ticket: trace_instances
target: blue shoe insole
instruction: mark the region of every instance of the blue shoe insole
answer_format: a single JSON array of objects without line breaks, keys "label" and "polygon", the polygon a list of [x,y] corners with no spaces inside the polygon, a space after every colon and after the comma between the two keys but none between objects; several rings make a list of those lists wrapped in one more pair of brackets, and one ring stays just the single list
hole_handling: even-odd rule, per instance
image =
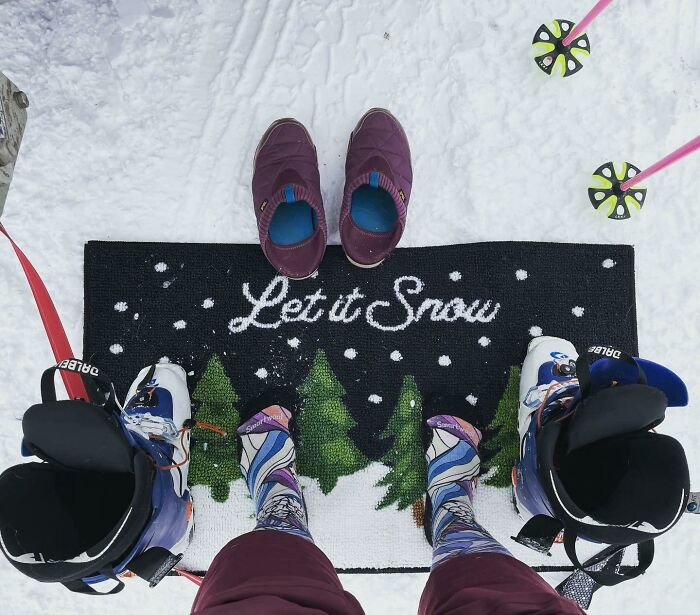
[{"label": "blue shoe insole", "polygon": [[350,215],[355,224],[364,230],[381,233],[392,231],[395,225],[398,215],[394,201],[390,194],[381,188],[363,184],[352,193]]},{"label": "blue shoe insole", "polygon": [[297,201],[280,203],[273,216],[269,228],[269,236],[273,243],[280,245],[292,245],[308,239],[313,233],[316,227],[317,215],[308,202],[301,200]]}]

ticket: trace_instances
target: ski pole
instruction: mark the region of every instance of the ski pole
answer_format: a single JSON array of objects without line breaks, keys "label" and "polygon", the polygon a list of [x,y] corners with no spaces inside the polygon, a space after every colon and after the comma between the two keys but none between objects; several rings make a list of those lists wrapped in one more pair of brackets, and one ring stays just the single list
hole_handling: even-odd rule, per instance
[{"label": "ski pole", "polygon": [[633,186],[641,182],[645,179],[660,171],[685,157],[699,149],[700,149],[700,135],[641,172],[620,185],[620,189],[624,192],[628,190]]},{"label": "ski pole", "polygon": [[563,40],[563,45],[567,46],[585,31],[588,26],[605,8],[611,4],[613,0],[599,0],[589,12],[571,31]]}]

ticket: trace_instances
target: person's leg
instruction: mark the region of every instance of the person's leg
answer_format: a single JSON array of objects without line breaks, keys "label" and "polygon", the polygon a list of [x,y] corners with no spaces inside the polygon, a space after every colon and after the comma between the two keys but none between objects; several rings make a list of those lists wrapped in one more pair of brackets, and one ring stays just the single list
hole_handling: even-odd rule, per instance
[{"label": "person's leg", "polygon": [[476,521],[472,505],[474,488],[479,475],[480,463],[477,449],[482,434],[468,422],[455,417],[443,415],[430,418],[427,423],[432,429],[432,440],[426,455],[428,466],[428,492],[432,505],[433,551],[432,569],[452,558],[461,556],[465,553],[492,552],[510,555],[509,551],[497,541]]},{"label": "person's leg", "polygon": [[286,409],[278,405],[267,408],[258,413],[238,429],[243,447],[241,462],[241,469],[249,491],[255,502],[257,523],[255,530],[278,530],[299,536],[313,541],[308,529],[307,515],[301,490],[295,473],[296,452],[289,430],[289,424],[292,414]]},{"label": "person's leg", "polygon": [[562,598],[532,569],[516,559],[476,521],[472,505],[474,490],[480,467],[478,448],[481,436],[479,431],[463,419],[446,415],[430,417],[428,424],[432,429],[432,439],[426,455],[428,466],[428,496],[432,502],[433,558],[431,573],[422,596],[419,611],[420,615],[482,615],[497,612],[501,615],[520,615],[536,612],[540,615],[569,614],[581,615],[582,611],[572,602]]},{"label": "person's leg", "polygon": [[331,562],[314,543],[308,530],[306,509],[295,471],[295,449],[289,433],[290,412],[277,405],[262,410],[238,428],[243,446],[241,469],[255,504],[257,523],[254,530],[229,542],[214,559],[194,602],[191,613],[199,615],[270,615],[280,613],[288,615],[314,615],[325,613],[336,615],[363,615],[363,610],[352,595],[344,591]]}]

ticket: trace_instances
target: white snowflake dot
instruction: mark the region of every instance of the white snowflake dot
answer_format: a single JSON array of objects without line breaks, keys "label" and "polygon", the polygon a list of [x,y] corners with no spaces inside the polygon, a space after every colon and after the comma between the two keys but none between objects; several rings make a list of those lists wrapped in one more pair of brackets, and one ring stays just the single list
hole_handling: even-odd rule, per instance
[{"label": "white snowflake dot", "polygon": [[413,400],[410,400],[409,404],[411,408],[414,408],[416,404],[415,400],[411,399]]},{"label": "white snowflake dot", "polygon": [[357,351],[353,348],[349,348],[345,350],[344,355],[347,359],[355,359],[357,356]]},{"label": "white snowflake dot", "polygon": [[475,396],[471,394],[470,394],[465,398],[467,402],[473,406],[475,406],[477,404],[478,398]]},{"label": "white snowflake dot", "polygon": [[154,267],[155,271],[161,273],[167,271],[168,267],[168,265],[164,262],[158,262]]},{"label": "white snowflake dot", "polygon": [[117,355],[122,353],[124,349],[123,348],[120,344],[112,344],[109,349],[112,354]]},{"label": "white snowflake dot", "polygon": [[484,347],[488,346],[491,342],[490,338],[489,338],[485,336],[481,336],[483,337],[479,338],[478,343],[483,347]]},{"label": "white snowflake dot", "polygon": [[139,313],[135,313],[133,317],[134,320],[138,320],[140,316]]},{"label": "white snowflake dot", "polygon": [[372,394],[368,397],[368,401],[372,403],[377,404],[381,403],[383,399],[382,397],[376,394]]},{"label": "white snowflake dot", "polygon": [[289,339],[288,338],[287,342],[290,347],[294,348],[298,348],[300,344],[300,340],[296,337],[293,338]]},{"label": "white snowflake dot", "polygon": [[543,332],[542,331],[541,327],[537,326],[534,326],[530,327],[529,332],[532,337],[537,337],[541,336]]},{"label": "white snowflake dot", "polygon": [[528,273],[526,270],[522,269],[518,269],[515,274],[517,280],[522,281],[528,278]]},{"label": "white snowflake dot", "polygon": [[215,301],[211,298],[207,298],[203,301],[202,306],[205,309],[211,309],[214,305]]},{"label": "white snowflake dot", "polygon": [[173,327],[177,330],[181,330],[185,328],[186,328],[187,324],[185,320],[179,320],[173,323]]},{"label": "white snowflake dot", "polygon": [[577,317],[582,317],[584,314],[585,309],[580,306],[576,306],[571,309],[573,315]]},{"label": "white snowflake dot", "polygon": [[613,267],[617,264],[616,263],[613,259],[609,258],[606,258],[602,263],[603,267],[608,269]]},{"label": "white snowflake dot", "polygon": [[439,357],[438,362],[439,365],[445,367],[451,365],[451,361],[450,357],[446,355],[443,355]]},{"label": "white snowflake dot", "polygon": [[160,363],[167,364],[171,362],[169,357],[165,356],[164,356],[160,358],[158,362]]},{"label": "white snowflake dot", "polygon": [[266,379],[268,376],[268,371],[264,368],[259,368],[255,373],[256,376],[261,379]]},{"label": "white snowflake dot", "polygon": [[449,274],[449,278],[453,281],[456,282],[462,279],[462,274],[458,271],[454,271]]},{"label": "white snowflake dot", "polygon": [[120,312],[124,312],[128,309],[128,305],[126,302],[120,301],[121,302],[117,302],[114,306],[114,310]]},{"label": "white snowflake dot", "polygon": [[172,282],[170,281],[165,281],[162,283],[162,287],[165,289],[169,288]]},{"label": "white snowflake dot", "polygon": [[402,354],[397,350],[393,350],[390,355],[390,359],[394,361],[401,361],[403,357],[402,358]]}]

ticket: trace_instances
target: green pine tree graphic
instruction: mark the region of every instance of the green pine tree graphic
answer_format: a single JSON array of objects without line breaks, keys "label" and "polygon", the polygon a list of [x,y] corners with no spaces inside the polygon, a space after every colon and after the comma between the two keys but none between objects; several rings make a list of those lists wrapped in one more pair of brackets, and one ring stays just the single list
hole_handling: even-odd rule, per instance
[{"label": "green pine tree graphic", "polygon": [[508,487],[512,484],[511,475],[512,469],[519,454],[519,444],[518,421],[520,370],[518,366],[511,366],[506,387],[498,404],[496,413],[488,428],[497,431],[496,435],[488,440],[485,444],[486,450],[495,453],[486,465],[486,469],[495,468],[495,474],[485,481],[486,484],[497,487]]},{"label": "green pine tree graphic", "polygon": [[378,482],[376,486],[387,486],[388,490],[378,505],[378,509],[384,508],[396,502],[400,511],[411,506],[414,519],[418,526],[422,526],[424,509],[423,500],[427,484],[427,466],[424,455],[422,439],[422,397],[413,376],[404,377],[397,404],[385,430],[380,434],[382,438],[394,437],[391,447],[381,460],[392,469]]},{"label": "green pine tree graphic", "polygon": [[218,502],[225,502],[229,496],[230,482],[241,477],[236,430],[240,423],[240,417],[235,405],[239,399],[226,373],[219,357],[215,354],[210,359],[204,372],[193,393],[193,400],[200,404],[195,414],[195,419],[200,422],[209,423],[226,432],[225,436],[207,429],[195,428],[194,435],[196,442],[193,448],[189,474],[189,484],[210,486],[212,498]]},{"label": "green pine tree graphic", "polygon": [[320,488],[324,494],[328,494],[335,486],[339,477],[352,474],[367,466],[370,462],[357,448],[350,438],[348,433],[356,424],[342,401],[345,391],[332,370],[323,349],[316,353],[310,372],[298,390],[305,401],[298,420],[299,429],[303,445],[299,447],[297,460],[299,473],[319,480]]}]

